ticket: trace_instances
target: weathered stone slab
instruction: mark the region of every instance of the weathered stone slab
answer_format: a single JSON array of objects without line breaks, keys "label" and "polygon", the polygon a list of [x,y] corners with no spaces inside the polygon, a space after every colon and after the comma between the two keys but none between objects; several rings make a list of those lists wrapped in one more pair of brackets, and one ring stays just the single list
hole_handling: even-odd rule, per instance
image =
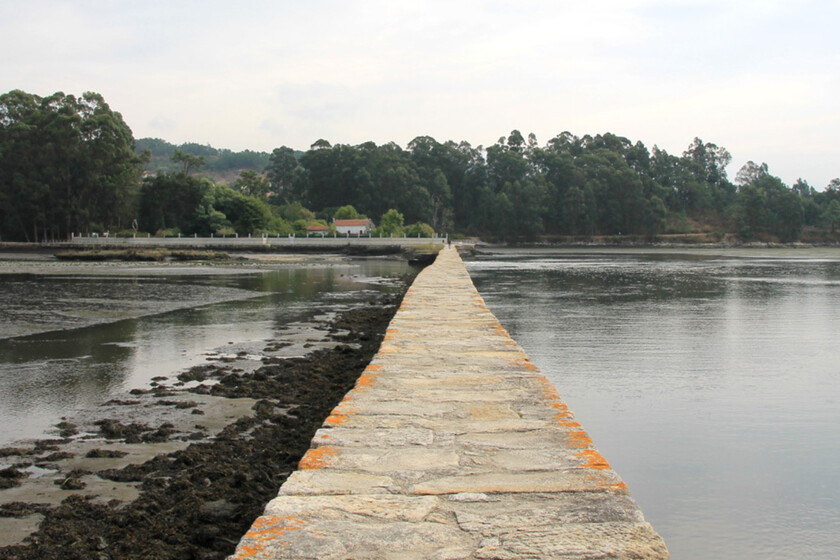
[{"label": "weathered stone slab", "polygon": [[377,388],[369,391],[366,397],[374,401],[392,402],[396,400],[404,401],[408,403],[430,402],[483,403],[505,403],[518,400],[528,400],[529,394],[522,390],[514,388],[506,388],[463,389],[447,388],[443,389],[411,388],[411,393],[399,393],[395,395],[385,387],[381,388]]},{"label": "weathered stone slab", "polygon": [[547,492],[597,492],[601,491],[626,492],[626,486],[612,470],[594,471],[592,469],[572,468],[549,472],[498,472],[445,477],[430,480],[413,485],[408,489],[409,493],[423,495],[470,493],[524,493]]},{"label": "weathered stone slab", "polygon": [[441,497],[443,501],[441,507],[453,512],[461,529],[486,536],[495,536],[524,528],[534,529],[569,524],[596,523],[643,523],[644,519],[635,502],[627,494],[576,492],[561,493],[499,494],[459,494]]},{"label": "weathered stone slab", "polygon": [[460,466],[459,455],[451,448],[422,448],[404,447],[398,448],[363,446],[359,447],[346,447],[338,448],[334,456],[324,461],[322,468],[334,470],[343,470],[379,474],[419,471],[431,473],[458,470]]},{"label": "weathered stone slab", "polygon": [[390,477],[358,473],[321,470],[301,470],[293,472],[280,489],[280,495],[319,495],[342,494],[372,494],[387,493],[394,485],[394,481]]},{"label": "weathered stone slab", "polygon": [[305,518],[317,517],[325,519],[354,519],[359,516],[384,521],[397,521],[416,522],[424,520],[440,505],[440,499],[433,496],[371,495],[313,496],[295,496],[285,495],[274,499],[266,506],[265,515],[307,517]]},{"label": "weathered stone slab", "polygon": [[469,558],[476,547],[473,539],[455,526],[436,522],[412,522],[394,521],[387,523],[335,520],[315,517],[307,518],[268,515],[261,517],[244,537],[232,558],[240,560],[248,559],[259,560],[280,559],[293,560],[386,559],[412,559],[453,560]]},{"label": "weathered stone slab", "polygon": [[573,431],[559,426],[555,428],[546,428],[528,431],[518,431],[483,433],[469,433],[458,436],[457,440],[458,444],[463,445],[501,449],[541,449],[554,446],[567,446],[573,449],[584,446],[570,440],[570,434],[576,434],[580,431]]},{"label": "weathered stone slab", "polygon": [[575,559],[613,559],[617,560],[642,559],[666,559],[670,556],[663,542],[648,523],[601,523],[599,524],[572,524],[537,530],[524,530],[514,531],[495,539],[487,539],[473,557],[478,559],[511,560],[552,558]]},{"label": "weathered stone slab", "polygon": [[317,431],[312,445],[349,446],[368,446],[377,447],[419,445],[425,446],[433,444],[434,438],[434,430],[407,426],[406,427],[394,428],[369,429],[342,427],[330,428],[323,428]]}]

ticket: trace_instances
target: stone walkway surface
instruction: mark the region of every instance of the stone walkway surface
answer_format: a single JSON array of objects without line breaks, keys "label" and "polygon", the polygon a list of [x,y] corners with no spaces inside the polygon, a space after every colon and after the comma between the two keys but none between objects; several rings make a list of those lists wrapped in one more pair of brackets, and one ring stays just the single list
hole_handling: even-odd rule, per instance
[{"label": "stone walkway surface", "polygon": [[455,249],[444,249],[435,262],[418,276],[391,323],[380,351],[348,394],[317,433],[307,454],[237,547],[234,559],[652,559],[669,558],[664,542],[643,517],[624,484],[601,455],[551,385],[483,303]]}]

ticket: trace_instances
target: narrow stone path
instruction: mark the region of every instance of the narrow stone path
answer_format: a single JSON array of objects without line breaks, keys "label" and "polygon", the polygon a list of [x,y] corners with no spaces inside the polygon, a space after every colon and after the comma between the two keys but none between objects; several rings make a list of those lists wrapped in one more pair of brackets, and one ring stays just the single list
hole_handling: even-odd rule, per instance
[{"label": "narrow stone path", "polygon": [[551,385],[485,306],[455,249],[444,249],[435,262],[418,276],[390,326],[379,352],[354,387],[317,433],[307,454],[237,547],[234,559],[657,559],[670,557],[663,541],[643,517],[624,484],[601,455]]}]

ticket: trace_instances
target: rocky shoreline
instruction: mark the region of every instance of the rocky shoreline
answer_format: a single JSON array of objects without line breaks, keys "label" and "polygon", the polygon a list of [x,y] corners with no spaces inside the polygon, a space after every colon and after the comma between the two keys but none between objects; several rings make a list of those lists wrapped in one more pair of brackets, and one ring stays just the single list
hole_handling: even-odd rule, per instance
[{"label": "rocky shoreline", "polygon": [[0,489],[0,524],[7,536],[32,532],[22,543],[0,547],[0,560],[44,559],[221,559],[232,553],[237,543],[305,453],[317,428],[351,387],[376,352],[403,295],[383,295],[363,306],[346,310],[321,321],[322,338],[305,341],[309,353],[302,357],[284,357],[282,350],[302,341],[282,338],[266,341],[262,348],[230,348],[230,352],[208,358],[208,363],[180,373],[176,379],[160,378],[147,390],[135,390],[124,399],[111,400],[88,417],[71,419],[56,426],[58,437],[0,450]]}]

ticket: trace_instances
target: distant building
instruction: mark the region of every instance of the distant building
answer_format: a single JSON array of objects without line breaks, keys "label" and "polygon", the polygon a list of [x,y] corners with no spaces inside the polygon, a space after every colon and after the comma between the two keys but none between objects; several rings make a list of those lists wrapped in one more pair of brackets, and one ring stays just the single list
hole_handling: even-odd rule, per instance
[{"label": "distant building", "polygon": [[334,220],[334,223],[337,233],[341,235],[363,235],[372,231],[374,227],[373,222],[369,219],[345,219],[341,220]]},{"label": "distant building", "polygon": [[314,225],[309,225],[307,228],[307,236],[314,235],[323,237],[329,233],[329,227],[319,224]]}]

